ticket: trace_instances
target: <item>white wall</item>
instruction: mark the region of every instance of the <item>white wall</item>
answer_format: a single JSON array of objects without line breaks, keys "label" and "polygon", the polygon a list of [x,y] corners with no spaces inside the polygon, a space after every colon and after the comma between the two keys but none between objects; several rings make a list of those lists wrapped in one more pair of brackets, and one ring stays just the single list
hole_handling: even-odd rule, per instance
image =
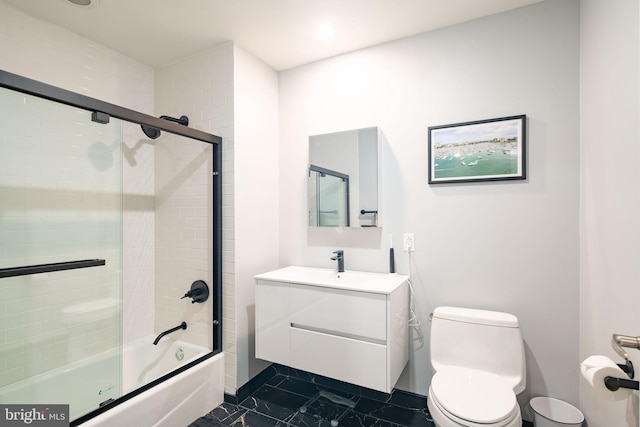
[{"label": "white wall", "polygon": [[[550,395],[576,404],[578,400],[578,271],[578,196],[579,191],[578,52],[578,1],[550,1],[370,48],[281,72],[279,97],[280,107],[280,265],[299,264],[333,268],[330,253],[349,239],[351,247],[345,248],[346,269],[388,271],[388,234],[395,236],[396,248],[403,232],[415,232],[416,250],[412,257],[412,273],[424,343],[414,334],[409,365],[400,380],[400,388],[426,395],[430,379],[427,314],[439,305],[458,305],[514,312],[520,319],[525,340],[529,379],[521,404],[531,395]],[[379,125],[388,143],[383,152],[383,201],[384,228],[373,248],[361,230],[343,230],[344,242],[335,237],[334,244],[311,245],[306,222],[306,176],[308,135]],[[528,115],[528,177],[527,181],[465,185],[427,185],[427,126],[515,115]],[[410,272],[407,254],[397,250],[397,265],[400,273]]]},{"label": "white wall", "polygon": [[[581,0],[580,56],[581,80],[580,85],[581,107],[581,241],[580,356],[581,360],[593,354],[605,354],[619,363],[623,360],[611,349],[611,334],[640,335],[640,285],[640,189],[640,170],[637,165],[640,154],[640,22],[638,1],[633,0]],[[591,427],[638,426],[638,401],[637,392],[633,398],[613,403],[599,397],[581,380],[580,405]],[[640,366],[640,351],[627,350],[636,367]]]},{"label": "white wall", "polygon": [[[266,362],[255,359],[255,322],[254,275],[277,268],[278,262],[280,238],[278,229],[279,199],[278,175],[280,166],[278,156],[278,73],[239,46],[234,44],[234,130],[235,134],[234,155],[234,180],[235,272],[235,323],[237,330],[237,387],[241,386],[267,366]],[[235,392],[227,380],[225,392]]]}]

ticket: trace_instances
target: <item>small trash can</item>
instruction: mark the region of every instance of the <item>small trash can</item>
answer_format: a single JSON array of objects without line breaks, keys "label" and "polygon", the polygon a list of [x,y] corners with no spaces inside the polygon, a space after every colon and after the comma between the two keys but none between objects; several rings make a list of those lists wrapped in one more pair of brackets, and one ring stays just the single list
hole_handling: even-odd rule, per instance
[{"label": "small trash can", "polygon": [[530,404],[535,413],[534,424],[535,427],[563,427],[570,426],[581,427],[584,420],[584,417],[580,410],[565,402],[557,399],[546,397],[536,397],[530,400]]}]

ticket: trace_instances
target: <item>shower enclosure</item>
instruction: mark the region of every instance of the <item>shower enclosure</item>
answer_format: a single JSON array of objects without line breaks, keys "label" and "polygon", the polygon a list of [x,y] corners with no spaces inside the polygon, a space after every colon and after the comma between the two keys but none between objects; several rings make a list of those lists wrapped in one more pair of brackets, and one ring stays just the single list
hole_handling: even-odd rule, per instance
[{"label": "shower enclosure", "polygon": [[[222,347],[221,236],[221,138],[186,126],[178,119],[157,118],[8,73],[0,70],[0,404],[68,404],[74,426],[219,353]],[[181,299],[195,281],[205,281],[211,293],[207,301],[194,303],[189,298]],[[152,357],[145,362],[127,360],[130,347]],[[172,366],[159,361],[177,340]],[[152,344],[158,334],[185,322],[185,326]],[[142,363],[137,371],[130,367]]]}]

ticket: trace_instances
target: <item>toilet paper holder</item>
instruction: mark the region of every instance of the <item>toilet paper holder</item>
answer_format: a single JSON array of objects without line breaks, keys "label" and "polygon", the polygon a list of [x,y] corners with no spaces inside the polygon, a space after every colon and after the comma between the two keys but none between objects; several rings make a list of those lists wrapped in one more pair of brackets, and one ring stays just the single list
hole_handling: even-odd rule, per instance
[{"label": "toilet paper holder", "polygon": [[623,379],[609,376],[605,377],[604,382],[608,390],[615,391],[621,388],[625,388],[637,390],[640,390],[640,382],[633,380],[635,373],[634,367],[623,347],[630,348],[640,349],[640,337],[634,337],[616,334],[612,334],[612,347],[619,355],[625,359],[625,364],[616,364],[620,369],[627,374],[630,379]]},{"label": "toilet paper holder", "polygon": [[640,382],[633,380],[627,379],[623,379],[615,377],[607,376],[604,381],[606,388],[612,391],[616,391],[620,388],[626,388],[630,389],[639,390],[640,388]]}]

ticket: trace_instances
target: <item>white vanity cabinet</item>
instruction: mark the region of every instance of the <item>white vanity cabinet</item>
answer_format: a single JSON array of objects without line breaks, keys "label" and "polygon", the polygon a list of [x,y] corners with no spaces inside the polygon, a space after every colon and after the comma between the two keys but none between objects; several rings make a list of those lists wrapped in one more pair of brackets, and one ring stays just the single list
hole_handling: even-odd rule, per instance
[{"label": "white vanity cabinet", "polygon": [[334,270],[293,266],[256,276],[256,357],[332,378],[389,393],[393,388],[408,361],[408,348],[409,330],[408,325],[409,291],[406,276],[376,273],[354,272],[338,273]]}]

